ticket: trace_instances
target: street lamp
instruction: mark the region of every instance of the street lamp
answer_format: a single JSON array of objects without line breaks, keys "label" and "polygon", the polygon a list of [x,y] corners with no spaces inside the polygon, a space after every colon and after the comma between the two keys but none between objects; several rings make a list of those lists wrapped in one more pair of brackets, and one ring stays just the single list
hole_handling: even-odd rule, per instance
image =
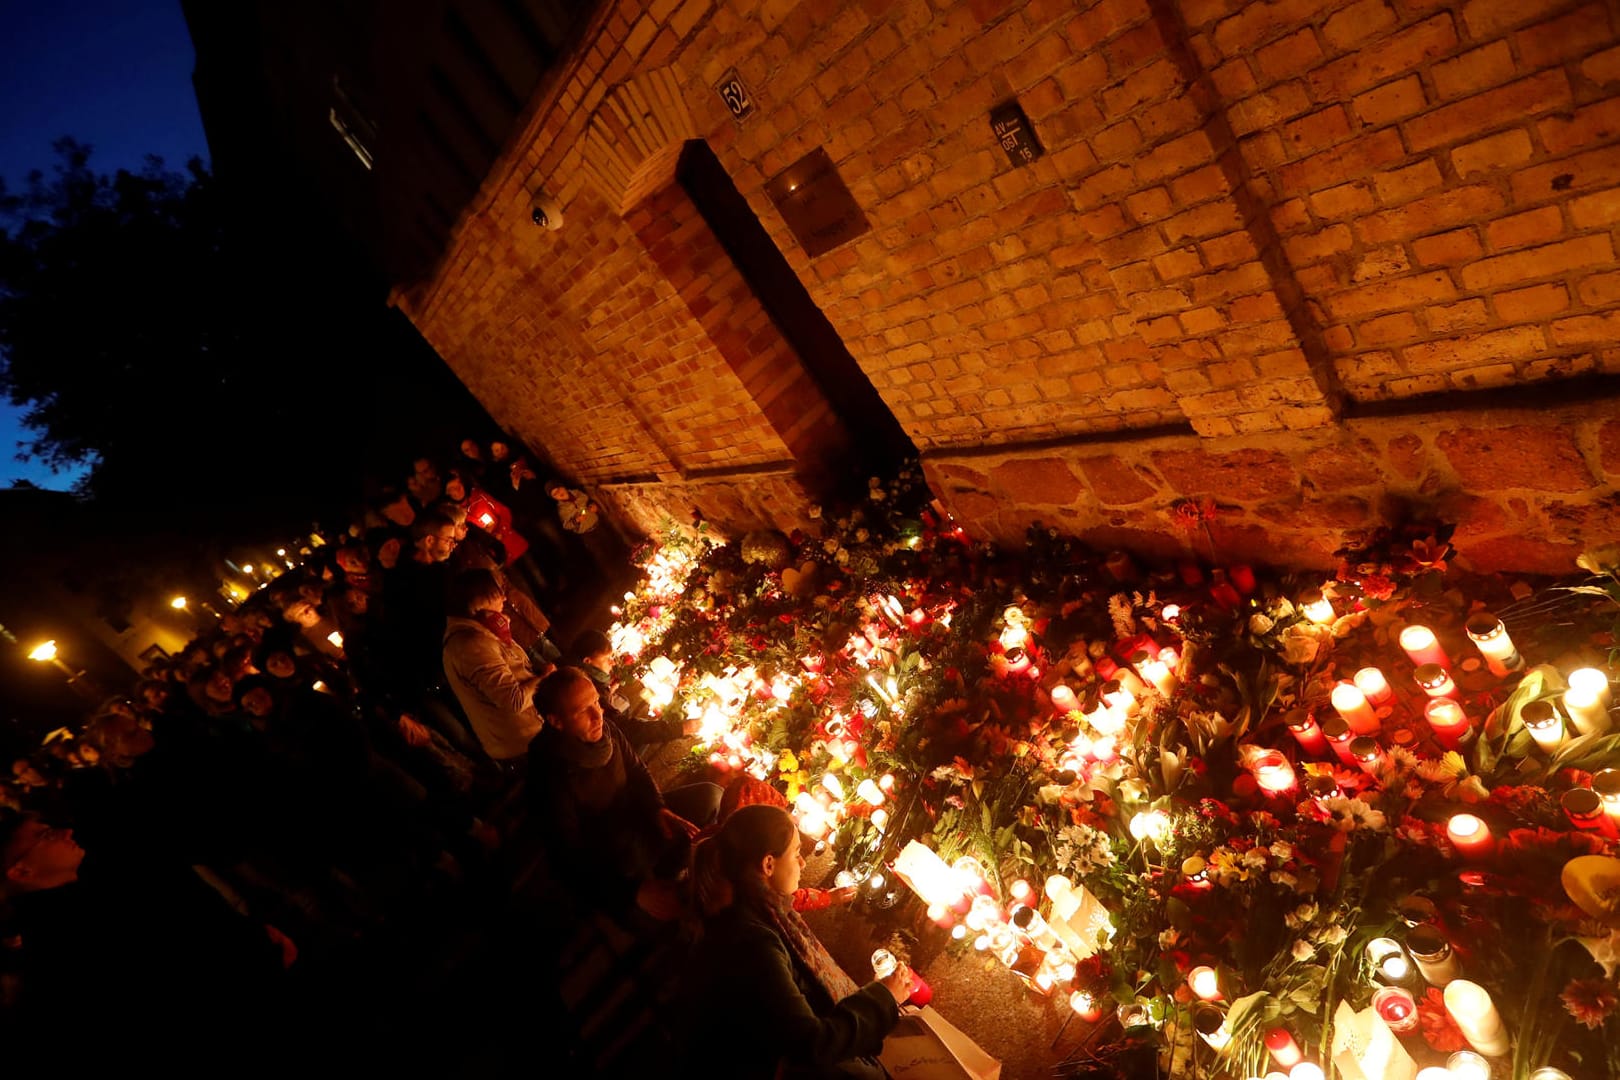
[{"label": "street lamp", "polygon": [[176,596],[170,601],[170,605],[173,609],[180,610],[186,610],[188,603],[187,597],[183,596]]},{"label": "street lamp", "polygon": [[50,639],[35,647],[28,655],[29,659],[38,662],[51,662],[70,677],[70,681],[79,675],[59,659],[57,646],[54,639]]}]

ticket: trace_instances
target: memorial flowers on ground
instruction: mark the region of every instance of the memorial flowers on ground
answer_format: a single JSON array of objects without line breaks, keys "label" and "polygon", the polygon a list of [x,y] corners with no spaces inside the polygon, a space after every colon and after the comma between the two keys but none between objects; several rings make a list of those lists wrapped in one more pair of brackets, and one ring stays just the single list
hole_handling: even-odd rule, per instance
[{"label": "memorial flowers on ground", "polygon": [[[1417,522],[1379,531],[1344,549],[1337,568],[1301,574],[1196,560],[1153,568],[1037,525],[1019,552],[973,543],[932,504],[915,474],[872,485],[861,506],[820,514],[814,533],[761,533],[728,540],[678,529],[648,552],[653,574],[625,600],[614,635],[625,675],[641,679],[650,705],[705,721],[692,764],[773,784],[811,838],[833,851],[841,884],[858,884],[874,908],[993,958],[1010,992],[1040,994],[1092,1022],[1119,1022],[1086,1044],[1091,1058],[1147,1039],[1171,1062],[1196,1054],[1214,1074],[1243,1077],[1313,1065],[1347,1070],[1375,1044],[1384,1047],[1376,1075],[1409,1077],[1467,1047],[1501,1056],[1502,1076],[1556,1065],[1571,1073],[1613,1066],[1614,969],[1580,946],[1617,917],[1603,890],[1620,829],[1620,746],[1609,728],[1608,645],[1619,593],[1611,566],[1591,555],[1591,580],[1550,584],[1462,574],[1446,527]],[[1169,509],[1172,525],[1202,536],[1219,507],[1202,501]]]}]

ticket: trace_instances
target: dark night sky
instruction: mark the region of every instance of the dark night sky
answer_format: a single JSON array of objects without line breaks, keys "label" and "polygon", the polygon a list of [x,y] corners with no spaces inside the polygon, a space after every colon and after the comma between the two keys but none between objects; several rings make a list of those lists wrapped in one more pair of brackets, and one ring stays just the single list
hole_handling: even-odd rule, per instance
[{"label": "dark night sky", "polygon": [[[206,156],[206,145],[191,84],[194,54],[178,0],[0,0],[0,149],[0,175],[15,190],[32,169],[49,170],[53,160],[51,142],[66,134],[93,145],[92,165],[103,171],[140,167],[149,153],[161,156],[176,170],[191,156]],[[48,487],[68,487],[78,474],[54,474],[39,464],[15,461],[13,450],[23,433],[19,411],[0,398],[0,488],[19,476]]]}]

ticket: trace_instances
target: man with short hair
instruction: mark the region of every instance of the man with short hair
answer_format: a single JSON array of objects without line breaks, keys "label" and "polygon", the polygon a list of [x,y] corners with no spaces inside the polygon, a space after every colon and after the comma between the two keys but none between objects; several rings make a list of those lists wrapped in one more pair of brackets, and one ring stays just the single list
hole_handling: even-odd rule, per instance
[{"label": "man with short hair", "polygon": [[688,862],[691,841],[700,827],[715,821],[723,791],[715,784],[693,784],[661,793],[625,736],[605,719],[596,684],[579,668],[563,667],[546,676],[535,692],[535,707],[546,723],[530,745],[530,792],[548,836],[550,851],[563,882],[587,896],[603,900],[609,909],[628,909],[631,902],[656,919],[669,920],[679,916],[679,891],[675,883]]}]

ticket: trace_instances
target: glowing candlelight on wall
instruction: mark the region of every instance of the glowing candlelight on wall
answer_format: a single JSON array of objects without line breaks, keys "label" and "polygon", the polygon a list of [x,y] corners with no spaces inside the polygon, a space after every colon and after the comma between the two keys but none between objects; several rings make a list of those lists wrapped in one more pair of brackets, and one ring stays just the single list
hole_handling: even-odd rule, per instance
[{"label": "glowing candlelight on wall", "polygon": [[1602,734],[1610,729],[1610,721],[1607,707],[1595,689],[1588,685],[1571,687],[1563,696],[1564,709],[1579,734]]},{"label": "glowing candlelight on wall", "polygon": [[1414,624],[1403,629],[1399,636],[1400,646],[1408,655],[1414,665],[1436,664],[1444,668],[1449,668],[1450,664],[1449,658],[1441,646],[1432,630],[1425,626]]},{"label": "glowing candlelight on wall", "polygon": [[1305,752],[1315,756],[1320,756],[1328,751],[1328,746],[1320,728],[1309,711],[1300,708],[1289,714],[1286,724],[1290,732]]},{"label": "glowing candlelight on wall", "polygon": [[1466,813],[1452,815],[1447,824],[1447,835],[1460,854],[1467,858],[1478,858],[1488,856],[1494,849],[1494,840],[1486,823],[1477,816]]},{"label": "glowing candlelight on wall", "polygon": [[1331,602],[1319,591],[1318,591],[1301,597],[1300,607],[1307,619],[1318,625],[1326,625],[1332,623],[1336,616]]},{"label": "glowing candlelight on wall", "polygon": [[1352,683],[1340,681],[1332,690],[1331,703],[1355,734],[1376,734],[1380,729],[1380,723],[1363,692]]},{"label": "glowing candlelight on wall", "polygon": [[1568,677],[1568,683],[1571,688],[1585,687],[1594,691],[1605,707],[1613,704],[1609,678],[1606,672],[1596,668],[1588,667],[1572,671]]},{"label": "glowing candlelight on wall", "polygon": [[1444,990],[1444,1004],[1466,1039],[1479,1053],[1492,1057],[1505,1055],[1511,1047],[1500,1016],[1488,992],[1476,983],[1459,979],[1451,982]]},{"label": "glowing candlelight on wall", "polygon": [[1481,611],[1470,617],[1465,624],[1466,634],[1486,659],[1489,670],[1499,678],[1526,666],[1501,620],[1490,612]]},{"label": "glowing candlelight on wall", "polygon": [[1521,716],[1526,728],[1540,749],[1549,753],[1555,750],[1564,740],[1564,730],[1562,721],[1548,700],[1530,702],[1521,709]]},{"label": "glowing candlelight on wall", "polygon": [[1472,731],[1472,725],[1461,705],[1449,698],[1433,698],[1425,706],[1425,718],[1439,741],[1449,749],[1459,751]]},{"label": "glowing candlelight on wall", "polygon": [[1357,671],[1353,677],[1354,684],[1373,705],[1381,705],[1389,701],[1393,695],[1393,691],[1382,671],[1376,667],[1366,667]]},{"label": "glowing candlelight on wall", "polygon": [[1202,965],[1192,969],[1189,973],[1187,979],[1188,986],[1197,997],[1204,1001],[1213,1001],[1220,1000],[1222,996],[1220,990],[1218,976],[1214,968],[1206,965]]},{"label": "glowing candlelight on wall", "polygon": [[1454,697],[1456,693],[1456,686],[1448,671],[1442,665],[1429,663],[1418,666],[1414,672],[1414,679],[1430,698]]}]

